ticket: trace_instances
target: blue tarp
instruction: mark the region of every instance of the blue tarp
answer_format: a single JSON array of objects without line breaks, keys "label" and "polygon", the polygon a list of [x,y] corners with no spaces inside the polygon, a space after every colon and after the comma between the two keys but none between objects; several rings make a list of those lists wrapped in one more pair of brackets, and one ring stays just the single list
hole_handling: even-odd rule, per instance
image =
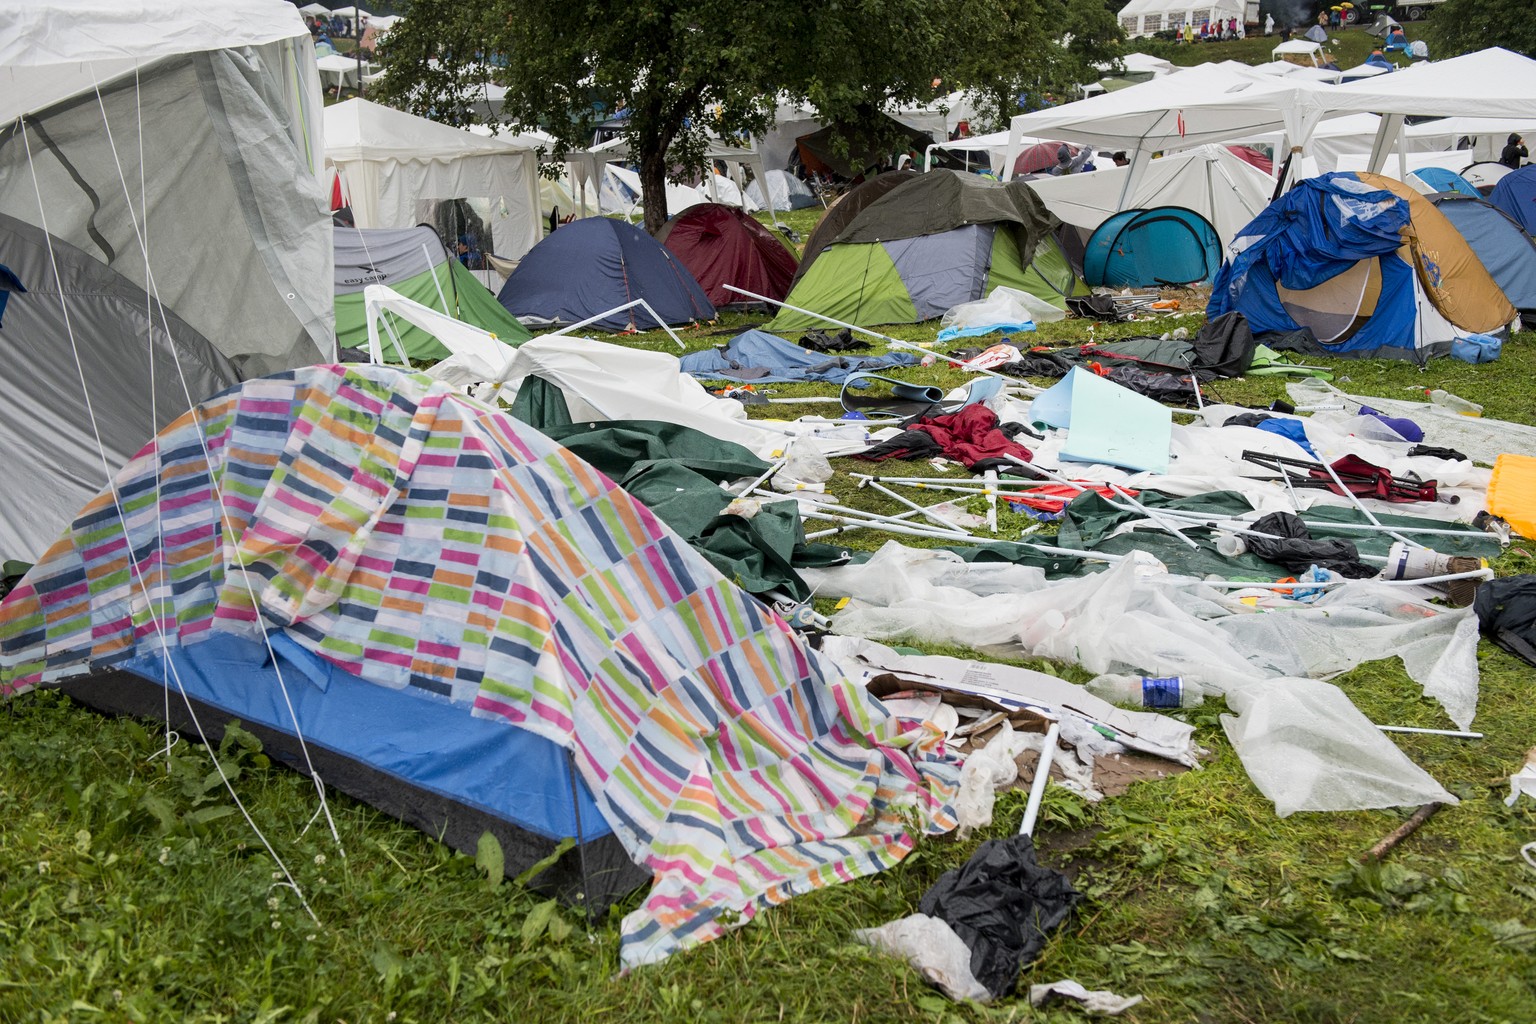
[{"label": "blue tarp", "polygon": [[749,330],[733,338],[724,346],[683,356],[680,361],[682,371],[703,379],[721,379],[758,383],[815,381],[842,384],[851,373],[915,365],[919,361],[915,355],[900,353],[863,357],[837,357],[808,351],[772,334],[757,330]]},{"label": "blue tarp", "polygon": [[1402,230],[1410,221],[1409,203],[1386,191],[1374,189],[1345,171],[1306,179],[1271,205],[1239,232],[1233,244],[1243,250],[1219,269],[1206,315],[1211,319],[1236,309],[1246,316],[1254,332],[1292,332],[1302,327],[1282,305],[1276,283],[1296,291],[1317,287],[1367,259],[1380,260],[1382,282],[1374,313],[1351,336],[1336,344],[1323,345],[1328,351],[1359,356],[1379,355],[1418,359],[1415,343],[1416,308],[1412,268],[1398,254]]},{"label": "blue tarp", "polygon": [[1436,207],[1464,237],[1510,302],[1519,310],[1536,310],[1536,245],[1522,227],[1502,211],[1479,198],[1465,198],[1453,195],[1434,198]]},{"label": "blue tarp", "polygon": [[1529,165],[1506,175],[1498,181],[1488,198],[1491,203],[1515,220],[1528,235],[1536,235],[1536,165]]},{"label": "blue tarp", "polygon": [[[650,235],[629,223],[604,216],[580,219],[553,232],[529,251],[501,289],[497,300],[515,316],[571,324],[637,299],[645,299],[666,324],[674,325],[715,319],[715,309],[688,269]],[[598,320],[592,327],[605,331],[646,330],[662,326],[640,306]]]}]

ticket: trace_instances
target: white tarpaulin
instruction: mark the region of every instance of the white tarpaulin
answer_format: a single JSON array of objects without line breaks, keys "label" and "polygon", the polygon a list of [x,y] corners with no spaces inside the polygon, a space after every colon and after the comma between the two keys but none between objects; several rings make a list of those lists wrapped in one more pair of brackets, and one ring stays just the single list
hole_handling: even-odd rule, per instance
[{"label": "white tarpaulin", "polygon": [[[1125,201],[1125,209],[1173,206],[1193,210],[1211,222],[1224,245],[1230,243],[1240,230],[1269,205],[1275,184],[1272,178],[1221,146],[1211,145],[1178,152],[1149,162]],[[1036,178],[1028,184],[1055,215],[1065,223],[1084,229],[1095,228],[1119,209],[1130,167],[1107,167],[1092,173]]]},{"label": "white tarpaulin", "polygon": [[534,149],[507,136],[484,137],[360,99],[354,99],[325,108],[325,158],[340,171],[357,227],[410,227],[418,222],[417,201],[426,200],[478,199],[490,201],[493,250],[497,256],[517,260],[542,238],[537,157]]}]

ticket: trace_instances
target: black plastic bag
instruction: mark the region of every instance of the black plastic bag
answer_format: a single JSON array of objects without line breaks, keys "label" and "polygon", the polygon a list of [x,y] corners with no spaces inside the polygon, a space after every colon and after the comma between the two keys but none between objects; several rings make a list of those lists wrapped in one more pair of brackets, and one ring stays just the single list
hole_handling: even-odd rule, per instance
[{"label": "black plastic bag", "polygon": [[1489,580],[1478,586],[1473,604],[1482,632],[1497,645],[1531,664],[1536,666],[1536,575],[1528,574]]},{"label": "black plastic bag", "polygon": [[1081,895],[1061,872],[1037,864],[1032,839],[1023,834],[982,843],[964,866],[945,873],[921,899],[920,912],[946,921],[972,951],[971,966],[973,975],[995,998],[1013,993],[1021,968],[1036,958],[1047,941],[1048,935],[1066,919]]}]

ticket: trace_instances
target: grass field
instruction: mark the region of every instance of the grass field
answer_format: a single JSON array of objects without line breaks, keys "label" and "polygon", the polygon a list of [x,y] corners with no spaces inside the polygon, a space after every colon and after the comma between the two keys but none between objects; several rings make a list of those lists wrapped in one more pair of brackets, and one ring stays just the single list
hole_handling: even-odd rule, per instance
[{"label": "grass field", "polygon": [[[471,859],[346,797],[332,796],[340,848],[317,822],[312,785],[234,737],[216,753],[250,813],[299,881],[319,922],[311,921],[219,784],[205,748],[180,739],[169,752],[156,725],[99,716],[46,691],[6,703],[0,738],[0,1023],[101,1021],[290,1022],[912,1022],[1081,1020],[1074,1010],[1035,1011],[1018,999],[987,1007],[950,1004],[905,967],[852,942],[851,931],[912,913],[922,892],[987,836],[926,840],[896,870],[797,899],[727,937],[658,965],[618,977],[617,919],[633,902],[592,923],[509,882],[492,888]],[[1069,872],[1087,898],[1022,982],[1067,978],[1147,999],[1121,1019],[1137,1023],[1529,1022],[1536,1019],[1536,877],[1516,852],[1536,836],[1536,803],[1503,804],[1507,781],[1536,742],[1536,671],[1484,641],[1478,741],[1399,736],[1401,748],[1459,797],[1379,866],[1363,867],[1356,858],[1406,817],[1408,810],[1279,817],[1248,780],[1221,728],[1222,700],[1181,712],[1210,754],[1201,768],[1092,805],[1056,788],[1048,792],[1037,837],[1042,862]],[[1496,364],[1332,362],[1341,386],[1355,393],[1399,398],[1434,385],[1486,404],[1486,416],[1536,425],[1536,334],[1518,334]],[[1365,664],[1337,680],[1372,721],[1442,728],[1449,724],[1394,660]],[[1273,378],[1219,382],[1221,400],[1263,406],[1284,392]],[[690,350],[706,347],[761,319],[735,314],[683,333]],[[1536,542],[1518,541],[1494,566],[1502,574],[1536,572]],[[1192,316],[1098,329],[1100,339],[1200,324]],[[992,836],[1015,829],[1025,801],[1016,791],[1001,797]],[[1041,344],[1084,341],[1086,325],[1071,321],[1041,326]],[[953,369],[911,369],[901,375],[950,387],[966,377]],[[933,341],[933,324],[889,329],[904,340]],[[883,508],[840,478],[834,489],[852,504]],[[780,396],[831,394],[827,387],[776,385]],[[622,343],[677,350],[656,331]],[[779,217],[805,235],[818,210]],[[1030,665],[1082,681],[1081,668],[1032,661]],[[846,543],[876,547],[883,538],[853,532]],[[826,413],[825,405],[777,410]]]}]

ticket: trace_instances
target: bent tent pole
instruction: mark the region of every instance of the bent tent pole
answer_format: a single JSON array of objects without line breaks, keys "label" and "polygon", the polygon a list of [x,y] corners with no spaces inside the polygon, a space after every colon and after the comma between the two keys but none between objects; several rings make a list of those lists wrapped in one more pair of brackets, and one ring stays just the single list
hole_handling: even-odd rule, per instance
[{"label": "bent tent pole", "polygon": [[[452,317],[453,313],[449,307],[444,291],[437,275],[436,265],[432,261],[431,255],[427,246],[424,242],[421,247],[426,262],[442,305],[442,310],[445,315]],[[444,252],[450,258],[454,258],[452,254]]]},{"label": "bent tent pole", "polygon": [[543,338],[562,336],[603,319],[615,313],[630,309],[636,306],[644,308],[669,336],[675,341],[679,348],[687,348],[680,338],[647,301],[642,298],[617,306],[555,331],[539,336]]},{"label": "bent tent pole", "polygon": [[850,330],[862,333],[889,343],[900,343],[898,339],[813,311],[743,289],[731,284],[723,284],[725,289],[777,306],[807,315]]}]

